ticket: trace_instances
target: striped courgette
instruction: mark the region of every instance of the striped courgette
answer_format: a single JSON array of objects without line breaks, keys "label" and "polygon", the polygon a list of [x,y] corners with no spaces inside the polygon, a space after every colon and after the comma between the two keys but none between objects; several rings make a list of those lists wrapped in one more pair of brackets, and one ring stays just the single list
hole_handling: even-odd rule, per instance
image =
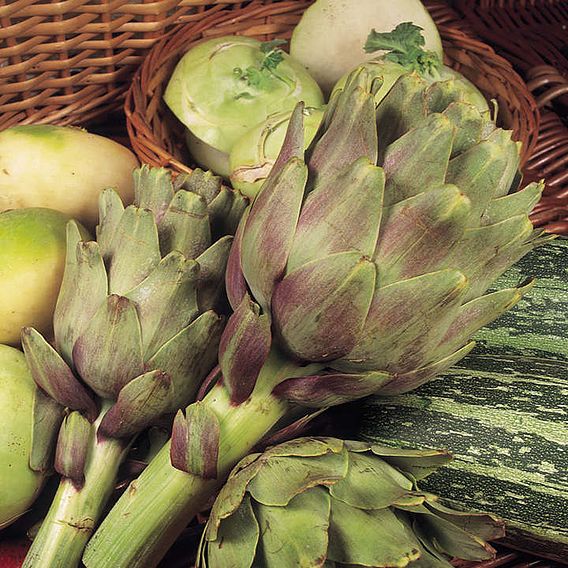
[{"label": "striped courgette", "polygon": [[423,488],[438,494],[457,507],[494,512],[507,521],[509,542],[519,548],[532,551],[568,563],[568,240],[558,240],[530,254],[505,275],[499,284],[511,286],[528,276],[538,277],[537,284],[526,299],[513,310],[479,334],[477,348],[453,370],[412,393],[390,398],[375,397],[364,402],[358,434],[361,439],[408,447],[448,448],[456,455],[453,463],[424,481]]}]

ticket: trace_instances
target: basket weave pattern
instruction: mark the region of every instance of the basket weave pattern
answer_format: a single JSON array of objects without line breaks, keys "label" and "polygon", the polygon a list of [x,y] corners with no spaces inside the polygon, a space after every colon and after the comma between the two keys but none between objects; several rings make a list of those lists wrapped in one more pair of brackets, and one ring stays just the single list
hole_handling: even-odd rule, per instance
[{"label": "basket weave pattern", "polygon": [[0,129],[16,124],[47,122],[61,124],[83,123],[120,106],[134,68],[141,63],[145,54],[152,46],[174,23],[199,21],[206,15],[223,9],[223,4],[198,0],[69,0],[0,0]]},{"label": "basket weave pattern", "polygon": [[564,0],[454,0],[454,6],[461,13],[463,25],[490,43],[520,71],[534,95],[542,115],[541,126],[536,145],[524,173],[532,179],[545,178],[546,184],[543,198],[535,209],[531,218],[536,225],[545,227],[548,232],[568,235],[568,121],[568,3]]}]

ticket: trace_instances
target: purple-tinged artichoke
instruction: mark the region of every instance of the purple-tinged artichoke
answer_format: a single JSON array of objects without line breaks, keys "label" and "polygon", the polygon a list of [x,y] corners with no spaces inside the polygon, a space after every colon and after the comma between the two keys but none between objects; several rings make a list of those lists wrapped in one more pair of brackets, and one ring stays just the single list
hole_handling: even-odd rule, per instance
[{"label": "purple-tinged artichoke", "polygon": [[26,559],[25,567],[77,567],[85,544],[91,534],[114,487],[117,470],[134,436],[157,420],[191,404],[200,385],[214,365],[225,319],[214,310],[224,294],[223,277],[234,230],[246,205],[246,199],[221,186],[221,179],[199,170],[174,180],[166,169],[143,167],[135,171],[135,203],[125,208],[115,190],[107,189],[100,196],[100,223],[97,229],[97,241],[84,242],[74,221],[68,224],[66,267],[54,317],[55,347],[49,344],[36,329],[23,328],[22,343],[31,374],[39,388],[36,400],[31,466],[33,470],[46,471],[53,467],[63,477],[58,492]]},{"label": "purple-tinged artichoke", "polygon": [[374,394],[396,394],[415,388],[464,357],[473,347],[470,337],[480,328],[517,303],[531,285],[486,293],[498,276],[527,252],[545,240],[527,218],[544,185],[534,182],[518,192],[519,144],[471,105],[462,101],[460,91],[450,82],[428,84],[415,73],[403,74],[377,106],[374,98],[382,81],[363,68],[354,71],[344,87],[329,103],[318,134],[304,156],[302,105],[295,108],[282,150],[267,179],[238,228],[227,265],[227,294],[234,310],[220,341],[218,380],[202,400],[177,414],[172,438],[136,482],[135,491],[126,492],[104,520],[87,547],[83,560],[88,568],[147,568],[155,566],[186,524],[214,492],[233,466],[276,426],[298,417],[298,407],[324,408]]}]

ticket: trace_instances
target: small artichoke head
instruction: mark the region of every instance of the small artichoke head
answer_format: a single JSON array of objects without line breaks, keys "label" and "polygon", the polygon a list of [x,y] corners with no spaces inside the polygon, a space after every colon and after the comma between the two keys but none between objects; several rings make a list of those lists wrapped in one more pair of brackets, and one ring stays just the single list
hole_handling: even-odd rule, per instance
[{"label": "small artichoke head", "polygon": [[451,557],[470,560],[486,560],[495,557],[495,550],[485,541],[503,536],[503,522],[489,515],[457,512],[442,506],[435,496],[418,490],[417,482],[448,462],[451,457],[446,451],[400,449],[330,438],[301,438],[274,447],[261,454],[249,455],[236,466],[215,502],[201,542],[197,566],[214,568],[262,566],[273,568],[304,566],[413,566],[450,567]]},{"label": "small artichoke head", "polygon": [[23,329],[22,343],[33,377],[41,391],[35,415],[39,428],[35,429],[32,468],[42,470],[50,468],[55,438],[59,430],[55,468],[80,484],[91,425],[104,407],[97,434],[125,439],[140,431],[158,418],[190,403],[203,379],[214,365],[224,321],[216,310],[224,293],[223,278],[234,229],[246,204],[244,198],[222,187],[220,179],[198,170],[187,176],[180,176],[174,181],[167,169],[143,167],[135,171],[135,202],[125,208],[114,189],[105,190],[100,197],[100,218],[95,241],[84,241],[75,222],[68,224],[66,268],[54,316],[55,348],[33,328]]}]

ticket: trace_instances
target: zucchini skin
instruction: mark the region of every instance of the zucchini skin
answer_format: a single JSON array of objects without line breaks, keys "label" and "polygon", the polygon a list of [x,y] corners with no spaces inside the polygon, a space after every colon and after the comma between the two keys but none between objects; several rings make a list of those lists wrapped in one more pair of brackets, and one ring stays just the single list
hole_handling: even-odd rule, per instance
[{"label": "zucchini skin", "polygon": [[368,441],[404,447],[446,448],[454,453],[454,461],[420,483],[422,489],[438,494],[453,507],[494,513],[506,520],[508,531],[504,543],[568,564],[568,240],[561,239],[546,245],[528,255],[500,279],[499,288],[515,285],[528,277],[537,277],[537,283],[519,305],[477,335],[478,344],[471,354],[450,371],[413,392],[394,397],[371,397],[358,406],[361,420],[354,437]]}]

